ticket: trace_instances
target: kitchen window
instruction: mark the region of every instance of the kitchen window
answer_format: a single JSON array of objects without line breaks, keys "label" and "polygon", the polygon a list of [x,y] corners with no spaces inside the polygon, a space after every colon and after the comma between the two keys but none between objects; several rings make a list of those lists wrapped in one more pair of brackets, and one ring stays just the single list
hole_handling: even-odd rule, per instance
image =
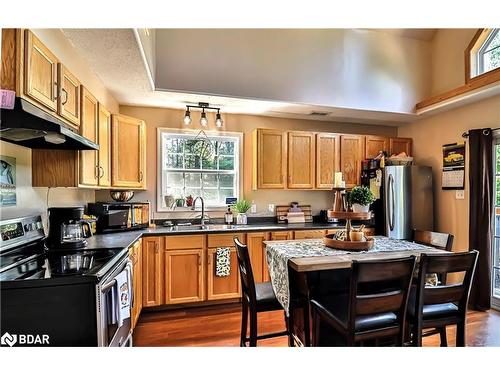
[{"label": "kitchen window", "polygon": [[238,133],[194,131],[174,131],[167,129],[159,129],[158,134],[159,156],[158,161],[159,171],[157,211],[179,210],[185,198],[190,195],[194,197],[200,196],[204,198],[206,207],[216,208],[226,206],[226,198],[231,197],[239,198],[240,184],[240,162],[242,133]]},{"label": "kitchen window", "polygon": [[495,179],[495,196],[494,219],[493,244],[493,258],[492,281],[493,291],[492,295],[493,305],[500,308],[500,137],[495,138],[494,155]]}]

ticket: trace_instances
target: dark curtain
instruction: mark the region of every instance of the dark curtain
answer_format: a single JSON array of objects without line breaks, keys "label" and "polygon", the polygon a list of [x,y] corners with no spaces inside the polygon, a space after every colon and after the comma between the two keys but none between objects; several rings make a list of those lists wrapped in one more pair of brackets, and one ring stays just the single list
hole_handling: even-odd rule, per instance
[{"label": "dark curtain", "polygon": [[493,199],[494,190],[493,177],[493,137],[491,129],[475,129],[469,131],[469,147],[470,151],[469,174],[470,200],[469,225],[469,249],[475,249],[479,251],[478,261],[476,271],[474,276],[470,298],[470,307],[477,310],[486,310],[490,308],[491,289],[492,251],[491,246],[492,236],[491,229],[492,225]]}]

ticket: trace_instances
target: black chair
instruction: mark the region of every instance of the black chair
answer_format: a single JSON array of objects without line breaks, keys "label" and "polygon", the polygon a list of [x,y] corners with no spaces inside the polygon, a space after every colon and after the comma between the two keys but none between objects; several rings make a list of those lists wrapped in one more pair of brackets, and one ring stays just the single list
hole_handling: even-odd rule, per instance
[{"label": "black chair", "polygon": [[[240,346],[246,346],[246,342],[252,346],[256,346],[258,340],[288,335],[288,320],[285,314],[285,322],[287,330],[258,336],[257,333],[257,313],[260,312],[283,310],[282,306],[277,299],[275,295],[270,282],[259,283],[255,284],[247,246],[241,243],[236,236],[233,241],[236,243],[238,263],[242,287],[242,320],[241,329]],[[248,313],[250,313],[250,336],[247,338],[248,318]]]},{"label": "black chair", "polygon": [[417,243],[431,246],[439,249],[448,251],[452,251],[452,247],[454,239],[454,237],[452,234],[435,232],[430,231],[426,231],[415,229],[413,231],[413,241]]},{"label": "black chair", "polygon": [[396,345],[402,346],[404,341],[405,320],[408,296],[415,265],[415,256],[411,257],[378,261],[353,261],[352,268],[349,294],[314,298],[311,301],[313,320],[313,346],[322,346],[322,324],[327,324],[327,328],[332,328],[344,338],[347,346],[351,346],[363,342],[390,338],[396,340]]},{"label": "black chair", "polygon": [[[421,346],[423,334],[422,330],[430,328],[438,329],[441,334],[441,346],[447,346],[446,325],[457,325],[456,346],[465,346],[466,315],[468,300],[478,256],[478,252],[474,250],[469,252],[444,254],[422,254],[421,258],[416,287],[412,288],[408,306],[408,321],[411,333],[411,341],[414,346]],[[464,272],[464,277],[461,283],[446,285],[426,286],[426,275],[430,273],[444,274]]]}]

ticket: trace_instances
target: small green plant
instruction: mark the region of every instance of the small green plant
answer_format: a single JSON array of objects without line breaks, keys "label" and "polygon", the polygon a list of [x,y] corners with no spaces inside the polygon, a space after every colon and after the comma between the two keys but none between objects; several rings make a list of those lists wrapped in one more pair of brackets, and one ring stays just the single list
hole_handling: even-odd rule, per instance
[{"label": "small green plant", "polygon": [[362,186],[355,186],[350,192],[348,196],[348,200],[351,205],[354,204],[358,204],[363,206],[371,204],[375,199],[374,198],[373,194],[368,187]]},{"label": "small green plant", "polygon": [[251,203],[243,199],[242,200],[238,200],[234,206],[233,207],[234,210],[238,213],[246,213],[251,207]]}]

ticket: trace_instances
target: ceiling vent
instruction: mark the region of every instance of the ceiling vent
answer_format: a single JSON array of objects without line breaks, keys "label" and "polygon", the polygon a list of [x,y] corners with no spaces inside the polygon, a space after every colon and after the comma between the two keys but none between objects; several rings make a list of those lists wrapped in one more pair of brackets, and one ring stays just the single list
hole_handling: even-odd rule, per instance
[{"label": "ceiling vent", "polygon": [[309,114],[312,116],[328,116],[329,114],[329,112],[321,112],[317,111],[313,111]]}]

